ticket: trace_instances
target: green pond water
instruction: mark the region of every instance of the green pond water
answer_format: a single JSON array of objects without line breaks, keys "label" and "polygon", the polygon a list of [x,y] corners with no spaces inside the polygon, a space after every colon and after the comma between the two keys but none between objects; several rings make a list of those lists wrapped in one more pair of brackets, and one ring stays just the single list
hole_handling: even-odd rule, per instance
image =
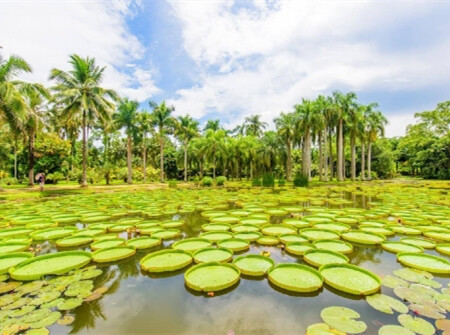
[{"label": "green pond water", "polygon": [[[158,217],[157,221],[172,220],[184,220],[185,224],[178,228],[182,234],[172,239],[163,240],[160,246],[144,250],[138,250],[134,256],[123,260],[105,264],[96,264],[104,273],[93,279],[95,288],[105,286],[110,288],[100,299],[84,303],[78,307],[63,313],[74,316],[74,322],[67,326],[55,324],[48,328],[52,334],[194,334],[256,334],[260,335],[271,334],[277,335],[304,334],[309,325],[321,322],[320,311],[327,306],[344,306],[356,310],[368,327],[366,334],[377,334],[381,325],[398,324],[396,312],[391,315],[377,311],[366,302],[364,297],[343,293],[325,284],[319,291],[305,294],[286,291],[271,284],[266,277],[250,277],[242,275],[240,281],[231,288],[217,292],[212,296],[189,289],[184,283],[184,274],[193,264],[181,270],[160,274],[150,274],[141,270],[139,262],[145,255],[155,251],[169,248],[175,242],[185,238],[198,237],[202,232],[201,225],[211,222],[201,215],[201,209],[189,214],[171,214]],[[376,193],[368,188],[369,197],[362,190],[341,188],[332,194],[332,199],[346,199],[344,204],[332,204],[312,205],[322,207],[326,210],[356,208],[369,211],[373,204],[396,202],[396,211],[403,211],[410,203],[407,192],[401,191],[406,200],[397,200],[394,195],[384,194],[382,187]],[[350,263],[371,271],[379,276],[392,275],[393,271],[404,267],[396,259],[396,254],[384,250],[379,246],[352,243],[354,250],[346,255]],[[275,263],[294,263],[310,265],[301,257],[290,254],[279,246],[263,246],[252,242],[248,251],[234,253],[234,257],[242,255],[268,252]],[[39,254],[70,250],[91,250],[88,245],[70,248],[58,248],[54,241],[39,241],[32,244],[35,248],[39,243]],[[448,201],[445,189],[429,191],[436,197],[429,203],[445,211]],[[229,197],[235,200],[243,190],[233,189],[218,193],[223,198]],[[448,276],[435,274],[433,279],[447,287],[450,281]],[[65,196],[40,202],[41,208],[52,209],[52,201],[61,201]],[[141,235],[132,231],[115,234],[120,238],[130,239]],[[291,215],[272,216],[269,223],[280,223]],[[226,207],[216,211],[224,211],[242,207],[231,200]],[[82,229],[90,225],[80,222],[58,225],[75,227]],[[379,292],[397,298],[391,288],[383,286]],[[300,201],[295,201],[296,206],[312,206],[311,202],[299,197]],[[331,199],[324,189],[324,194],[314,194],[314,200]],[[449,258],[433,249],[425,249],[426,254]],[[387,237],[388,241],[398,241],[407,235],[397,234]],[[283,193],[263,192],[264,197],[273,199]],[[182,198],[186,201],[193,201],[189,197],[191,191],[182,191]],[[151,221],[142,214],[130,214],[125,218],[144,218]],[[117,206],[127,205],[126,195],[119,201]],[[0,208],[0,217],[7,206],[4,202]],[[256,193],[249,198],[257,201],[260,194]],[[304,211],[299,217],[311,215],[310,211]],[[91,211],[96,206],[87,202]],[[106,208],[99,207],[99,211],[108,212]],[[277,208],[291,206],[277,204]],[[106,222],[118,221],[122,219],[111,219]],[[146,198],[139,194],[140,201]],[[425,319],[434,324],[434,319]],[[386,219],[394,220],[390,214]],[[80,195],[71,198],[75,201]],[[176,194],[177,190],[168,190]],[[90,196],[96,198],[102,195]]]}]

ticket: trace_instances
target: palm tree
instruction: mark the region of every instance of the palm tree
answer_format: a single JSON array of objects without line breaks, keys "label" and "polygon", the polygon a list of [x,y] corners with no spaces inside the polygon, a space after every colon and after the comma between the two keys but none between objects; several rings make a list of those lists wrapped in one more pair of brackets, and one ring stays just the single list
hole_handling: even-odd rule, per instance
[{"label": "palm tree", "polygon": [[361,131],[363,131],[363,124],[364,120],[363,119],[365,106],[360,105],[351,109],[347,121],[347,126],[349,131],[351,154],[351,180],[354,181],[356,180],[356,140],[360,135]]},{"label": "palm tree", "polygon": [[150,107],[153,107],[152,118],[152,125],[157,127],[160,147],[160,180],[163,184],[164,180],[164,154],[165,134],[169,134],[173,132],[175,123],[175,119],[170,114],[176,109],[172,106],[166,106],[165,101],[163,101],[160,105],[156,105],[152,102],[149,103]]},{"label": "palm tree", "polygon": [[207,150],[207,145],[206,138],[204,137],[197,137],[190,141],[189,144],[188,151],[189,151],[191,155],[194,159],[194,161],[196,161],[199,172],[199,175],[200,179],[203,178],[204,168],[205,159]]},{"label": "palm tree", "polygon": [[[324,110],[326,106],[326,100],[324,96],[319,95],[317,99],[313,103],[314,108],[313,109],[313,113],[311,123],[311,127],[312,139],[315,143],[317,139],[319,151],[318,159],[319,161],[319,180],[324,180],[323,173],[324,168],[323,149],[323,139],[327,135],[323,136],[325,129],[325,114]],[[309,166],[309,171],[311,168]]]},{"label": "palm tree", "polygon": [[302,99],[302,103],[294,106],[296,111],[297,123],[297,127],[298,135],[302,135],[302,171],[303,175],[311,179],[311,130],[312,126],[315,121],[315,106],[313,102],[306,99]]},{"label": "palm tree", "polygon": [[218,154],[224,149],[224,139],[227,133],[223,130],[214,131],[210,129],[206,131],[205,137],[207,144],[207,155],[212,163],[213,171],[213,180],[216,176],[216,166]]},{"label": "palm tree", "polygon": [[374,111],[371,109],[369,109],[366,116],[367,124],[367,128],[368,150],[367,154],[368,176],[368,180],[371,180],[371,151],[372,143],[376,141],[379,135],[384,136],[384,127],[388,122],[384,115],[379,111]]},{"label": "palm tree", "polygon": [[50,93],[42,84],[37,84],[21,83],[20,89],[27,103],[27,112],[22,126],[24,137],[28,144],[28,186],[34,186],[34,176],[35,140],[37,132],[44,124],[44,120],[48,112],[45,102],[50,99]]},{"label": "palm tree", "polygon": [[102,88],[100,85],[102,81],[105,68],[96,66],[94,58],[83,58],[75,54],[70,56],[71,71],[66,72],[59,69],[51,69],[50,79],[56,80],[57,84],[54,88],[56,92],[55,96],[57,105],[62,107],[61,115],[66,119],[81,120],[83,150],[83,166],[82,187],[87,187],[87,135],[88,117],[91,122],[97,119],[105,123],[110,121],[115,106],[114,102],[119,99],[117,93],[110,89]]},{"label": "palm tree", "polygon": [[146,184],[147,180],[147,134],[153,130],[151,126],[152,120],[151,114],[149,114],[145,109],[138,114],[137,120],[137,124],[139,129],[139,131],[142,137],[143,157],[143,183]]},{"label": "palm tree", "polygon": [[216,131],[222,129],[223,129],[220,124],[220,120],[218,119],[216,120],[208,120],[203,130],[205,133],[207,130],[211,130]]},{"label": "palm tree", "polygon": [[188,149],[188,145],[190,140],[199,135],[198,130],[198,121],[194,120],[190,116],[186,115],[187,116],[179,116],[176,124],[175,135],[183,144],[184,154],[184,181],[187,182],[187,171]]},{"label": "palm tree", "polygon": [[286,168],[286,177],[288,181],[292,181],[292,151],[293,143],[295,135],[296,127],[295,128],[296,121],[296,117],[294,113],[285,113],[281,112],[280,116],[274,119],[276,126],[278,134],[285,142],[287,151]]},{"label": "palm tree", "polygon": [[246,117],[242,127],[243,132],[247,135],[251,135],[256,137],[260,137],[263,133],[263,129],[267,128],[267,123],[262,121],[260,121],[261,115],[256,114]]},{"label": "palm tree", "polygon": [[127,183],[132,185],[132,139],[133,135],[136,131],[137,125],[138,110],[139,104],[137,101],[132,101],[124,97],[119,103],[117,112],[113,116],[115,124],[118,129],[125,128],[125,133],[127,137],[127,168],[128,172],[127,177]]}]

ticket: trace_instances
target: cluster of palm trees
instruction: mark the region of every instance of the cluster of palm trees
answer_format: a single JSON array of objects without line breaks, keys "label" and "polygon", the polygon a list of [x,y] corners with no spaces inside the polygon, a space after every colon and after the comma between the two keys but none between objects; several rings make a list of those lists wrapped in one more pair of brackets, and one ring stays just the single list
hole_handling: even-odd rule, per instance
[{"label": "cluster of palm trees", "polygon": [[[31,72],[30,66],[20,57],[12,56],[4,60],[0,58],[0,129],[7,127],[9,133],[27,143],[28,157],[28,178],[30,186],[34,184],[34,144],[36,136],[42,131],[52,131],[74,144],[81,134],[82,150],[82,186],[87,186],[88,143],[89,133],[93,128],[101,129],[104,141],[103,154],[108,157],[108,137],[111,132],[119,130],[126,137],[127,159],[127,183],[133,183],[133,153],[142,152],[143,181],[147,181],[146,171],[148,158],[148,139],[153,138],[159,144],[159,158],[160,182],[165,181],[164,162],[165,147],[176,140],[179,145],[184,181],[188,180],[190,175],[196,174],[201,178],[210,172],[214,179],[218,172],[231,178],[251,178],[266,172],[274,173],[278,168],[284,170],[287,180],[292,180],[294,168],[294,152],[301,152],[301,172],[310,178],[312,161],[315,157],[318,161],[320,180],[327,181],[336,176],[340,181],[345,179],[345,145],[349,144],[351,153],[351,179],[356,180],[356,147],[359,142],[361,150],[361,179],[371,179],[371,146],[379,135],[383,135],[386,120],[375,104],[364,105],[358,104],[354,93],[335,92],[329,97],[320,96],[314,100],[304,100],[295,106],[292,112],[282,112],[275,120],[276,130],[265,130],[268,126],[258,114],[246,117],[244,123],[232,130],[224,130],[219,120],[209,120],[203,129],[199,129],[199,122],[188,116],[173,117],[174,107],[161,103],[149,102],[150,111],[140,108],[140,103],[125,98],[121,99],[116,92],[101,86],[105,68],[97,66],[94,59],[71,55],[70,60],[71,70],[51,69],[50,78],[55,85],[49,89],[40,84],[28,83],[16,79],[22,72]],[[367,176],[364,170],[367,159]]]}]

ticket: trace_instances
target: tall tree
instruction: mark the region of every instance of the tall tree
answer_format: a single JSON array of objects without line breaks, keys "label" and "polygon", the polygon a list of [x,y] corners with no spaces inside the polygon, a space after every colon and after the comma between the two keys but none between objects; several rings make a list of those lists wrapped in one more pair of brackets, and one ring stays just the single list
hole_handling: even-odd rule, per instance
[{"label": "tall tree", "polygon": [[209,130],[217,131],[223,129],[221,125],[220,124],[220,120],[218,119],[216,120],[208,120],[203,130],[205,132],[207,132]]},{"label": "tall tree", "polygon": [[207,155],[212,164],[213,172],[213,179],[215,179],[216,175],[217,160],[218,156],[224,149],[224,139],[227,133],[223,130],[214,131],[210,129],[206,131],[205,137],[207,145]]},{"label": "tall tree", "polygon": [[105,67],[100,67],[95,64],[95,59],[89,57],[83,58],[73,53],[70,57],[71,70],[67,72],[59,69],[51,69],[50,79],[55,80],[58,84],[54,87],[56,100],[58,106],[62,106],[62,116],[66,119],[81,120],[83,150],[83,164],[82,187],[87,187],[87,137],[88,117],[91,121],[98,119],[103,122],[109,122],[115,107],[114,102],[118,100],[118,94],[113,90],[104,88],[100,86],[103,78]]},{"label": "tall tree", "polygon": [[164,180],[164,150],[165,138],[166,134],[170,134],[174,132],[175,120],[171,115],[175,108],[172,106],[167,106],[164,100],[160,105],[156,105],[150,101],[149,105],[153,108],[152,117],[152,124],[157,127],[159,143],[160,145],[160,180],[163,184]]},{"label": "tall tree", "polygon": [[143,183],[146,184],[147,180],[147,137],[148,133],[152,132],[153,128],[151,126],[152,120],[152,116],[146,110],[142,110],[138,115],[137,119],[137,123],[140,135],[142,136],[142,152],[143,158],[142,156],[143,164]]},{"label": "tall tree", "polygon": [[179,116],[176,124],[175,131],[175,136],[179,139],[183,146],[184,154],[184,181],[187,182],[188,168],[188,145],[190,140],[199,135],[198,128],[198,121],[194,120],[188,115],[184,116]]},{"label": "tall tree", "polygon": [[257,137],[261,137],[263,133],[263,130],[267,127],[267,123],[260,120],[261,119],[261,115],[255,114],[256,115],[251,115],[245,118],[242,129],[243,129],[243,132],[247,135],[251,135]]},{"label": "tall tree", "polygon": [[350,141],[351,157],[351,180],[354,181],[356,180],[356,140],[360,135],[361,131],[364,131],[364,117],[363,119],[365,107],[360,105],[355,108],[351,109],[347,119],[347,125],[349,132]]},{"label": "tall tree", "polygon": [[117,111],[113,116],[115,124],[118,129],[123,128],[125,129],[125,133],[127,137],[127,183],[132,185],[132,159],[133,135],[136,133],[137,127],[138,110],[139,104],[137,101],[133,101],[126,98],[123,98],[119,103]]},{"label": "tall tree", "polygon": [[367,131],[368,147],[367,158],[368,174],[367,179],[371,181],[371,153],[372,145],[377,139],[379,135],[384,136],[384,128],[388,121],[380,111],[369,110],[366,117],[367,123]]},{"label": "tall tree", "polygon": [[315,106],[313,102],[306,99],[302,99],[302,103],[294,106],[296,111],[297,123],[297,128],[298,132],[302,137],[302,171],[303,175],[311,179],[311,129],[315,120]]},{"label": "tall tree", "polygon": [[285,113],[281,112],[280,116],[274,119],[276,126],[278,134],[284,141],[286,145],[287,154],[286,165],[286,177],[288,181],[292,181],[292,155],[293,143],[295,135],[296,127],[295,129],[296,120],[296,116],[292,113]]}]

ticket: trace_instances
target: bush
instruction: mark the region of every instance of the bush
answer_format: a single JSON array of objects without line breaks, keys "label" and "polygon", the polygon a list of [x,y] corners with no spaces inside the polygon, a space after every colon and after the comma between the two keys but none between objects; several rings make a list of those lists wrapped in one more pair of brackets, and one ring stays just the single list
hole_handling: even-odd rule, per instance
[{"label": "bush", "polygon": [[285,186],[286,182],[287,181],[283,178],[285,177],[281,177],[278,181],[278,186],[281,187]]},{"label": "bush", "polygon": [[57,184],[58,181],[66,179],[65,178],[65,177],[62,173],[57,171],[58,172],[51,173],[45,176],[47,182],[53,184]]},{"label": "bush", "polygon": [[220,176],[216,178],[216,185],[218,186],[222,186],[226,183],[224,182],[228,179],[224,176]]},{"label": "bush", "polygon": [[193,182],[196,187],[199,187],[200,185],[200,180],[199,176],[195,176],[193,179]]},{"label": "bush", "polygon": [[177,186],[177,181],[175,180],[169,180],[168,183],[169,188],[176,188]]},{"label": "bush", "polygon": [[262,186],[262,183],[261,178],[256,177],[252,179],[252,186],[254,186],[258,187]]},{"label": "bush", "polygon": [[297,173],[293,181],[294,187],[307,187],[309,183],[308,177],[304,175],[301,173]]},{"label": "bush", "polygon": [[204,177],[202,180],[202,186],[208,186],[208,187],[212,185],[213,183],[213,179],[210,177]]},{"label": "bush", "polygon": [[274,187],[275,185],[275,180],[274,175],[270,173],[267,173],[263,175],[262,182],[262,186],[267,187]]},{"label": "bush", "polygon": [[18,184],[18,180],[12,177],[7,177],[2,179],[2,182],[7,185],[13,185]]}]

